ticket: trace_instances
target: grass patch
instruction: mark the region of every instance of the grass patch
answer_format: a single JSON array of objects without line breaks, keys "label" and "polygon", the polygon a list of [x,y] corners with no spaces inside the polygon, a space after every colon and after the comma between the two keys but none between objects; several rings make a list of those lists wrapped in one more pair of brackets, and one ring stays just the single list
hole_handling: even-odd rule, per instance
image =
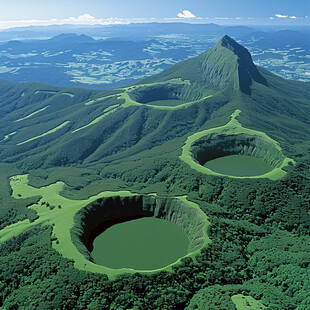
[{"label": "grass patch", "polygon": [[166,100],[160,100],[148,102],[148,105],[161,106],[170,106],[172,107],[184,104],[188,102],[184,100],[178,100],[168,99]]},{"label": "grass patch", "polygon": [[250,296],[245,296],[241,294],[238,294],[231,297],[231,298],[236,307],[237,310],[259,310],[266,309],[266,307],[259,301]]},{"label": "grass patch", "polygon": [[22,145],[26,143],[30,142],[37,139],[48,135],[53,133],[62,128],[71,122],[69,121],[65,121],[65,122],[58,126],[42,134],[29,139],[19,143],[16,145]]},{"label": "grass patch", "polygon": [[26,116],[15,121],[15,122],[19,122],[29,118],[41,112],[42,112],[48,108],[50,106],[45,106],[47,107],[43,107],[43,108],[36,111]]},{"label": "grass patch", "polygon": [[8,134],[4,136],[3,140],[1,141],[0,142],[3,142],[9,139],[9,138],[17,133],[16,131],[13,132]]},{"label": "grass patch", "polygon": [[88,124],[77,129],[72,131],[72,133],[74,133],[91,126],[97,123],[103,119],[104,118],[113,113],[117,111],[119,107],[119,104],[114,105],[110,106],[103,111],[105,113],[101,115]]},{"label": "grass patch", "polygon": [[86,106],[91,105],[95,103],[98,103],[106,99],[111,98],[117,96],[117,94],[112,94],[114,95],[110,95],[98,98],[88,101],[84,103]]},{"label": "grass patch", "polygon": [[74,97],[74,94],[66,92],[62,93],[59,95],[64,95],[68,96],[72,98]]},{"label": "grass patch", "polygon": [[36,93],[34,94],[56,94],[57,92],[58,91],[46,90],[38,90],[34,92]]}]

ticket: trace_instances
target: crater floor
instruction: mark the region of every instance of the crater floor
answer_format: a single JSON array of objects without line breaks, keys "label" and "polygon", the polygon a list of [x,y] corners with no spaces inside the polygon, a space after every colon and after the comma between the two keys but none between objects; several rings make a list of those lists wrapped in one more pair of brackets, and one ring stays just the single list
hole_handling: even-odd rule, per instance
[{"label": "crater floor", "polygon": [[95,238],[93,245],[93,250],[91,253],[95,263],[115,269],[124,268],[130,268],[138,270],[152,270],[168,266],[176,261],[181,257],[186,256],[189,244],[188,238],[186,234],[180,227],[173,223],[166,220],[150,217],[152,218],[141,218],[114,225]]}]

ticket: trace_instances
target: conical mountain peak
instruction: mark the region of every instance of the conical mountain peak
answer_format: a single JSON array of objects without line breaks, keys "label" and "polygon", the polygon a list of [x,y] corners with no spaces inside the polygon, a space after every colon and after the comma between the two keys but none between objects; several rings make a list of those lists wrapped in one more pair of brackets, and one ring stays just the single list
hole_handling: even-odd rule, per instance
[{"label": "conical mountain peak", "polygon": [[237,42],[227,35],[224,35],[217,43],[217,44],[227,48],[232,49],[229,47],[233,47],[240,44],[237,43]]},{"label": "conical mountain peak", "polygon": [[251,56],[247,49],[238,43],[230,37],[226,35],[225,35],[218,41],[214,47],[214,49],[216,49],[220,47],[225,48],[231,51],[240,58],[244,60],[242,61],[251,61],[252,65],[254,65],[252,61]]},{"label": "conical mountain peak", "polygon": [[[224,84],[229,84],[233,86],[233,88],[239,88],[242,92],[246,93],[250,93],[250,87],[253,81],[257,82],[264,85],[267,85],[267,82],[259,72],[257,68],[253,62],[250,52],[246,48],[239,44],[229,36],[225,35],[219,40],[213,48],[206,52],[206,58],[204,63],[208,63],[208,66],[212,66],[213,62],[215,67],[221,68],[221,72],[226,73],[222,76]],[[217,63],[214,63],[215,59],[218,59]]]},{"label": "conical mountain peak", "polygon": [[247,94],[251,94],[251,86],[253,81],[267,86],[268,84],[264,77],[260,73],[252,60],[251,54],[246,48],[239,44],[229,36],[225,35],[210,49],[196,57],[179,63],[165,70],[161,73],[150,78],[146,78],[143,82],[158,82],[167,80],[173,78],[180,78],[197,83],[208,89],[222,89],[229,88],[242,91]]}]

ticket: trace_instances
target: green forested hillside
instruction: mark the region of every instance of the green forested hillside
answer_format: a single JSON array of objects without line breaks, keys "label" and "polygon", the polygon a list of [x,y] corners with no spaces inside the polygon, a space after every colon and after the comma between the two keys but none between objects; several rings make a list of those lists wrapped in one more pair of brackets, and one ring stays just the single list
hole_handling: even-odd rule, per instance
[{"label": "green forested hillside", "polygon": [[[128,87],[109,91],[93,91],[81,89],[52,87],[44,84],[0,82],[0,230],[0,308],[9,309],[236,309],[232,297],[239,294],[252,297],[268,309],[308,309],[310,303],[309,284],[310,168],[310,84],[285,80],[255,66],[248,51],[226,35],[211,49],[197,57],[177,64],[159,74]],[[187,199],[198,204],[211,222],[209,233],[212,244],[200,252],[194,260],[186,258],[170,272],[162,272],[151,275],[137,274],[120,276],[111,282],[106,276],[76,269],[73,262],[61,256],[52,245],[55,240],[52,225],[35,225],[38,216],[35,210],[27,207],[38,201],[40,197],[13,199],[9,177],[29,173],[29,185],[39,188],[61,181],[66,184],[60,195],[72,199],[85,199],[100,192],[124,190],[142,194],[155,193],[164,197],[187,195]],[[227,124],[232,113],[241,110],[237,118],[243,127],[262,132],[279,143],[282,153],[296,163],[284,167],[286,175],[279,180],[219,177],[198,172],[179,159],[186,140],[192,134]],[[1,232],[12,229],[26,218],[34,225],[20,234],[1,242]]]}]

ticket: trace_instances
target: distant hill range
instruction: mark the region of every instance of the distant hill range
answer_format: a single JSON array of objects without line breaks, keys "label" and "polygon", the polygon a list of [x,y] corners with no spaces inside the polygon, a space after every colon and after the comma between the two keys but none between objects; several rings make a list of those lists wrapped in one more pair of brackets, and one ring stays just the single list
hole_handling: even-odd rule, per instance
[{"label": "distant hill range", "polygon": [[274,38],[279,39],[285,43],[293,38],[298,40],[300,43],[309,42],[309,31],[308,27],[291,27],[278,26],[252,27],[240,25],[232,26],[225,26],[212,23],[206,24],[194,24],[181,22],[169,23],[162,23],[155,22],[151,23],[134,23],[122,25],[95,25],[91,26],[75,25],[32,26],[12,28],[6,30],[0,31],[0,42],[9,41],[15,39],[19,40],[44,39],[64,34],[71,34],[73,33],[82,34],[93,37],[104,38],[116,38],[128,40],[148,40],[159,36],[174,35],[187,35],[203,37],[210,36],[218,39],[224,35],[228,35],[235,38],[252,37],[256,39],[263,38],[269,39]]},{"label": "distant hill range", "polygon": [[131,39],[149,39],[159,35],[179,34],[192,35],[213,35],[220,36],[226,34],[233,36],[247,35],[256,31],[257,32],[255,28],[244,26],[221,26],[213,23],[207,24],[194,24],[178,22],[179,23],[134,23],[122,25],[96,25],[92,26],[74,25],[35,26],[13,28],[0,32],[0,41],[11,40],[14,36],[19,39],[21,38],[26,39],[38,38],[38,35],[44,38],[48,36],[52,37],[58,35],[65,33],[80,33],[96,37],[103,36],[125,38],[126,40]]},{"label": "distant hill range", "polygon": [[282,30],[278,31],[267,28],[255,28],[244,26],[232,26],[226,27],[214,24],[162,23],[148,23],[144,24],[115,25],[107,26],[90,26],[72,25],[16,28],[0,32],[0,60],[2,64],[0,70],[0,78],[14,82],[43,82],[54,86],[84,87],[92,89],[111,89],[134,83],[142,78],[151,76],[158,73],[176,63],[198,55],[210,47],[224,35],[228,35],[251,50],[255,62],[282,77],[306,81],[310,80],[309,71],[310,61],[307,55],[310,45],[310,38],[308,29]]}]

